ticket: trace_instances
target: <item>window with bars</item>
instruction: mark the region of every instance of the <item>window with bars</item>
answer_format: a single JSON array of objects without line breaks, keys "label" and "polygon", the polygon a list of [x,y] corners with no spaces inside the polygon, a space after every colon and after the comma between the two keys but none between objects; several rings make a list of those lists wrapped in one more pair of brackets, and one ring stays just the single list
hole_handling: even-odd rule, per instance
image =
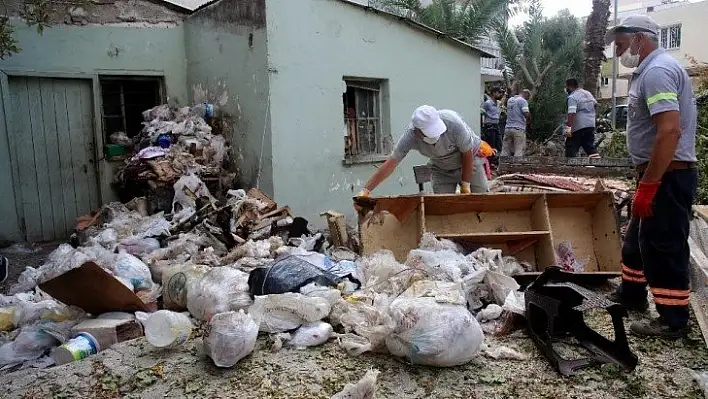
[{"label": "window with bars", "polygon": [[681,42],[681,24],[678,24],[666,27],[660,29],[660,44],[662,48],[669,49],[676,49],[680,48]]},{"label": "window with bars", "polygon": [[360,79],[345,79],[346,91],[343,95],[343,112],[345,129],[345,163],[372,162],[379,161],[386,158],[391,152],[393,145],[391,134],[384,131],[385,127],[385,104],[386,96],[381,93],[385,91],[385,84],[383,80]]},{"label": "window with bars", "polygon": [[111,134],[118,132],[124,132],[131,138],[139,133],[142,129],[143,118],[142,112],[163,103],[162,84],[162,79],[157,77],[100,77],[102,107],[103,129],[107,144]]}]

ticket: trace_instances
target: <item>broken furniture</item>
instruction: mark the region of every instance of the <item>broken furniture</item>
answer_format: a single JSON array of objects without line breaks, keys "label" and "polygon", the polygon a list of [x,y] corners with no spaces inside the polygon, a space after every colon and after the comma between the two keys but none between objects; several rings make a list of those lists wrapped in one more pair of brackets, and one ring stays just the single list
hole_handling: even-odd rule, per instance
[{"label": "broken furniture", "polygon": [[534,278],[547,267],[556,265],[556,249],[561,242],[569,241],[577,259],[586,263],[582,274],[605,278],[620,276],[621,254],[620,230],[614,208],[613,195],[609,192],[588,193],[536,193],[530,194],[500,193],[460,195],[454,194],[359,198],[355,198],[355,202],[362,210],[359,215],[359,227],[363,255],[369,255],[383,249],[392,251],[397,260],[404,262],[410,250],[417,248],[423,234],[427,232],[434,233],[437,237],[449,239],[464,245],[501,249],[503,254],[514,257],[533,266],[536,272],[513,276],[517,278]]},{"label": "broken furniture", "polygon": [[[630,350],[625,331],[623,319],[629,315],[624,307],[578,285],[571,282],[572,274],[555,267],[548,269],[534,282],[527,289],[525,295],[525,312],[531,337],[535,344],[557,370],[564,376],[574,375],[579,370],[590,366],[608,363],[615,363],[629,372],[633,371],[639,359]],[[611,315],[614,332],[614,342],[590,328],[585,322],[583,313],[593,309],[604,309]],[[554,344],[560,339],[574,337],[583,348],[590,352],[588,357],[576,359],[565,359],[554,348]]]}]

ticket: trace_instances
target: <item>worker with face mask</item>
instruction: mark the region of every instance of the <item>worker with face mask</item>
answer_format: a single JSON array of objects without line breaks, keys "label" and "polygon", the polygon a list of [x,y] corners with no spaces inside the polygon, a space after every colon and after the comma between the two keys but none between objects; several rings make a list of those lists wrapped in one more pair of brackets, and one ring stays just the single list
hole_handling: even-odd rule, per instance
[{"label": "worker with face mask", "polygon": [[438,110],[431,106],[423,105],[414,110],[411,122],[397,143],[391,156],[368,181],[358,196],[367,197],[380,184],[391,175],[397,166],[411,150],[416,150],[421,154],[429,158],[432,171],[432,183],[434,193],[456,193],[459,184],[461,194],[489,192],[487,176],[485,174],[484,159],[495,154],[494,150],[474,133],[456,112],[449,110]]},{"label": "worker with face mask", "polygon": [[647,286],[652,293],[660,319],[631,324],[631,332],[641,336],[651,336],[675,339],[685,336],[688,332],[689,306],[689,251],[688,240],[691,209],[697,186],[696,154],[695,150],[697,118],[696,103],[689,75],[679,62],[658,45],[659,25],[648,16],[629,16],[620,24],[609,31],[606,40],[607,44],[614,42],[616,53],[625,67],[634,68],[628,95],[627,145],[630,156],[636,166],[638,181],[632,204],[632,214],[622,251],[622,285],[610,298],[632,310],[647,311]]}]

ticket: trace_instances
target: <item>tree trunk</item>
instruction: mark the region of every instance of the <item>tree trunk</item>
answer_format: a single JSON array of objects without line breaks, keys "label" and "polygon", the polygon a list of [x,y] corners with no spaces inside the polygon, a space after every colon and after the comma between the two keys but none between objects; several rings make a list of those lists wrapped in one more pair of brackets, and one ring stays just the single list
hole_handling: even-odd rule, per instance
[{"label": "tree trunk", "polygon": [[584,88],[595,96],[598,96],[598,81],[600,76],[602,63],[606,60],[604,54],[605,46],[604,39],[608,26],[608,22],[610,15],[610,7],[613,0],[593,0],[593,5],[591,13],[587,20],[585,38],[585,58],[583,82]]}]

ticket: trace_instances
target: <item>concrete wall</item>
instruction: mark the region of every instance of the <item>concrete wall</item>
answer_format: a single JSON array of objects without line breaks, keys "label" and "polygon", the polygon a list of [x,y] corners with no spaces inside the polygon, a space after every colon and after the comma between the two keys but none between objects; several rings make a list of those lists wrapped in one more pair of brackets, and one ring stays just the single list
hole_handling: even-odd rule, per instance
[{"label": "concrete wall", "polygon": [[[387,79],[390,96],[390,123],[388,127],[396,140],[401,135],[415,107],[424,104],[457,110],[479,132],[479,106],[481,98],[479,57],[476,53],[402,24],[399,20],[376,14],[337,0],[301,0],[295,1],[267,0],[268,28],[268,48],[270,75],[273,161],[275,199],[282,204],[289,204],[295,213],[321,225],[319,213],[331,209],[347,212],[348,216],[353,216],[351,197],[357,194],[368,178],[376,169],[374,164],[364,164],[348,167],[341,164],[344,155],[342,94],[344,90],[343,76]],[[426,162],[421,156],[412,153],[377,191],[377,195],[414,193],[418,190],[413,177],[412,166]]]},{"label": "concrete wall", "polygon": [[188,77],[189,99],[193,102],[210,102],[217,105],[219,116],[223,117],[225,125],[224,133],[233,145],[233,156],[240,173],[240,182],[246,187],[256,186],[259,164],[261,168],[260,187],[267,192],[273,194],[271,143],[270,127],[268,123],[268,66],[267,62],[265,0],[224,0],[191,15],[186,22],[186,48],[188,63]]},{"label": "concrete wall", "polygon": [[[164,76],[166,92],[171,102],[185,105],[187,97],[187,68],[185,59],[183,27],[166,7],[155,22],[143,17],[139,7],[134,8],[133,18],[115,20],[109,19],[99,23],[87,22],[102,14],[101,7],[96,6],[81,17],[83,22],[68,24],[61,23],[45,30],[42,36],[37,34],[36,28],[26,26],[22,21],[13,20],[16,38],[22,51],[0,62],[0,69],[6,73],[37,74],[44,76],[79,77],[94,79],[99,75],[155,75]],[[6,142],[0,139],[0,173],[6,177],[0,179],[0,193],[12,193],[13,188]],[[99,165],[101,195],[104,202],[115,199],[109,185],[116,164],[101,161]],[[7,218],[14,218],[16,214],[14,205],[7,195],[0,204],[1,223],[5,224]],[[103,132],[96,131],[96,150],[102,152]],[[96,125],[101,126],[100,109],[95,109]],[[146,5],[144,9],[154,14],[152,6]],[[117,2],[110,6],[115,7],[128,2]],[[0,122],[0,128],[5,129],[5,124]],[[147,2],[138,2],[132,4],[140,5]],[[101,93],[95,88],[94,94]],[[6,137],[2,131],[0,137]],[[102,156],[97,153],[97,160]]]}]

